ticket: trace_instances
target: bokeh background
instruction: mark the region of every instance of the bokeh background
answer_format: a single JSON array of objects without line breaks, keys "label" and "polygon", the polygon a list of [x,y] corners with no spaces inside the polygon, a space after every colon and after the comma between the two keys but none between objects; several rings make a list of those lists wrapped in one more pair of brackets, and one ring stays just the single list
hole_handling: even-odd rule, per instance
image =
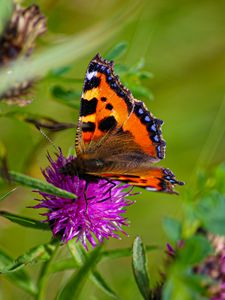
[{"label": "bokeh background", "polygon": [[[77,82],[65,83],[66,87],[81,91],[83,78],[90,59],[98,52],[103,55],[119,42],[124,41],[128,43],[128,50],[118,61],[130,66],[135,64],[143,57],[145,62],[144,69],[153,73],[154,77],[143,84],[153,92],[154,99],[142,98],[153,114],[164,121],[163,136],[167,143],[166,157],[160,164],[172,169],[178,179],[186,182],[186,186],[178,188],[180,196],[153,193],[142,191],[141,195],[136,196],[136,204],[128,209],[128,215],[131,225],[127,230],[129,237],[125,237],[120,241],[111,239],[105,246],[110,249],[131,246],[135,236],[140,235],[146,245],[157,245],[162,249],[149,253],[149,267],[151,271],[151,285],[157,281],[160,263],[163,259],[163,250],[166,240],[162,224],[164,216],[182,217],[182,198],[187,190],[191,190],[195,180],[196,171],[200,168],[208,168],[224,160],[225,156],[225,99],[225,75],[225,2],[221,0],[178,1],[174,0],[139,1],[129,16],[129,23],[125,18],[118,26],[116,34],[89,51],[89,43],[83,46],[88,50],[79,60],[71,61],[70,78],[82,80]],[[40,1],[24,1],[23,5],[37,3],[48,19],[48,32],[40,39],[36,51],[43,51],[57,43],[63,43],[64,38],[77,35],[112,17],[116,12],[125,13],[135,1],[110,0],[106,1],[96,0],[44,0]],[[42,178],[40,167],[47,167],[46,151],[53,153],[54,149],[34,127],[17,119],[0,117],[0,138],[7,150],[8,163],[11,169]],[[24,108],[19,108],[0,103],[0,113],[15,110],[41,114],[63,122],[76,122],[78,111],[54,101],[50,91],[53,83],[44,78],[35,88],[33,102]],[[17,257],[33,246],[49,241],[51,234],[24,228],[1,219],[0,245],[10,256]],[[123,258],[102,263],[99,268],[110,286],[124,299],[141,299],[133,278],[130,258]],[[16,213],[41,219],[37,211],[26,207],[35,204],[33,192],[19,186],[16,191],[1,204],[1,209]],[[26,294],[1,277],[0,286],[0,299],[31,299]],[[60,146],[66,154],[75,139],[75,129],[69,129],[52,135],[55,144]],[[80,299],[110,299],[88,282]],[[70,272],[52,276],[47,299],[53,299],[58,284],[63,284]],[[27,268],[35,278],[40,266],[34,265]],[[1,194],[10,189],[2,184]],[[66,252],[62,247],[61,256],[67,256]]]}]

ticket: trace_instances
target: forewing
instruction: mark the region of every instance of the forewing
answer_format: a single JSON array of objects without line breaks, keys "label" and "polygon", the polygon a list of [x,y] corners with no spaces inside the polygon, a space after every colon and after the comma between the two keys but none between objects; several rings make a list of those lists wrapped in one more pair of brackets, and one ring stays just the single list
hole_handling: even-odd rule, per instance
[{"label": "forewing", "polygon": [[[109,152],[113,151],[112,146],[112,137],[117,140],[116,145],[118,149],[122,148],[123,144],[128,142],[116,136],[121,137],[121,131],[125,136],[129,134],[129,145],[127,145],[128,150],[132,148],[142,152],[152,162],[158,161],[164,157],[165,149],[165,142],[162,138],[161,133],[161,126],[163,122],[152,115],[143,102],[134,99],[130,91],[121,84],[118,78],[114,73],[113,68],[113,63],[103,59],[98,54],[90,63],[87,71],[82,94],[80,114],[77,131],[76,144],[76,151],[78,156],[83,155],[87,156],[94,153],[98,159],[101,152]],[[110,144],[105,142],[110,139]],[[110,148],[105,149],[106,145]]]},{"label": "forewing", "polygon": [[76,139],[76,151],[78,156],[95,150],[91,149],[91,144],[98,145],[103,144],[103,142],[111,132],[119,129],[129,117],[129,116],[133,110],[134,104],[134,100],[131,94],[120,82],[118,78],[114,73],[113,68],[113,63],[105,60],[98,54],[97,54],[90,63],[86,74],[81,101],[81,106]]}]

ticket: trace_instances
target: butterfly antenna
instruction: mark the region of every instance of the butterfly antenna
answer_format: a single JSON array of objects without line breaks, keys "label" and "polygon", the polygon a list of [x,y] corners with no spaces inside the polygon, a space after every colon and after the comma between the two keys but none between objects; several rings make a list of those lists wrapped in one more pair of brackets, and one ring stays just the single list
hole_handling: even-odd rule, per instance
[{"label": "butterfly antenna", "polygon": [[59,146],[58,148],[55,144],[47,135],[39,126],[35,125],[35,126],[45,138],[56,150],[58,153],[59,151]]}]

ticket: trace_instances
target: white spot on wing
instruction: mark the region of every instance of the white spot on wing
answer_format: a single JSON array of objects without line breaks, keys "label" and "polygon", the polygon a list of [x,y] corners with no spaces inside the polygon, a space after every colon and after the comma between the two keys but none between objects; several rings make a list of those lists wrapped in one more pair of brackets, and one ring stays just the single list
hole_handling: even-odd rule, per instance
[{"label": "white spot on wing", "polygon": [[92,71],[94,72],[89,72],[91,73],[87,72],[86,76],[88,80],[92,80],[90,79],[94,77],[98,74],[97,73],[96,71]]},{"label": "white spot on wing", "polygon": [[155,188],[149,187],[144,188],[149,191],[157,191],[157,189]]}]

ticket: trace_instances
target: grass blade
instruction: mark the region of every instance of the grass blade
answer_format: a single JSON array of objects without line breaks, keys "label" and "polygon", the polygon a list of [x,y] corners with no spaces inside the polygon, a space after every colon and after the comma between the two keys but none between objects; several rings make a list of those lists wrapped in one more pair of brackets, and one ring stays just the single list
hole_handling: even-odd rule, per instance
[{"label": "grass blade", "polygon": [[7,198],[7,197],[13,193],[16,189],[15,187],[14,189],[13,189],[2,195],[0,195],[0,202]]}]

